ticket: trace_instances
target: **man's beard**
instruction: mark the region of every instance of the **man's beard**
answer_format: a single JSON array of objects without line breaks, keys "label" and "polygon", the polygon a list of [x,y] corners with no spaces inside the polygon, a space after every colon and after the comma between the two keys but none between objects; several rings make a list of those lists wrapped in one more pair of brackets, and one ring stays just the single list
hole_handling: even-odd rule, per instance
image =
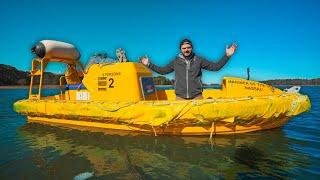
[{"label": "man's beard", "polygon": [[190,57],[192,54],[192,52],[190,51],[186,51],[184,54],[185,57]]},{"label": "man's beard", "polygon": [[[190,60],[193,56],[193,52],[191,51],[187,51],[182,55],[188,60]],[[187,54],[188,54],[188,55],[187,56]]]}]

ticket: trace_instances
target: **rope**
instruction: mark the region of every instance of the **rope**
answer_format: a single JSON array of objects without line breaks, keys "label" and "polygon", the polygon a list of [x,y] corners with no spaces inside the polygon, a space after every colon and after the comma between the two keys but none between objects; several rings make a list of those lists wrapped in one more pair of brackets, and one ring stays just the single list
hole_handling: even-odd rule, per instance
[{"label": "rope", "polygon": [[156,130],[155,129],[153,125],[151,125],[152,128],[155,136],[157,136]]},{"label": "rope", "polygon": [[117,107],[113,109],[109,109],[104,107],[99,103],[93,103],[92,101],[92,104],[94,104],[100,108],[101,109],[105,111],[112,112],[114,112],[126,107],[128,107],[134,104],[136,104],[136,102],[131,102],[119,107]]},{"label": "rope", "polygon": [[215,125],[215,121],[213,121],[212,124],[211,129],[210,138],[208,139],[212,139],[213,133],[213,131],[216,136],[216,134],[215,130],[216,132]]},{"label": "rope", "polygon": [[[192,106],[191,102],[190,102],[186,103],[186,104],[183,108],[182,107],[179,113],[177,113],[177,116],[171,119],[174,120],[179,119],[181,117],[186,113],[192,108]],[[188,109],[186,108],[190,103],[191,105]],[[186,110],[183,112],[183,111],[185,108]]]}]

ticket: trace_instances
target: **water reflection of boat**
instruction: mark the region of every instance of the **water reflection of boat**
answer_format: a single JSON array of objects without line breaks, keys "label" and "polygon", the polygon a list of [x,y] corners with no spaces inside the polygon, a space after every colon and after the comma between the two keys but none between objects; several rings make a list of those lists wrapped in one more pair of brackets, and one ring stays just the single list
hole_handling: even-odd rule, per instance
[{"label": "water reflection of boat", "polygon": [[[256,172],[262,173],[267,176],[278,176],[281,171],[287,174],[290,169],[295,167],[295,161],[304,157],[288,148],[288,143],[281,129],[276,129],[271,131],[259,132],[234,136],[222,136],[214,137],[211,142],[207,137],[189,137],[167,136],[155,137],[148,135],[128,135],[124,136],[115,134],[107,135],[100,132],[90,132],[72,129],[64,129],[32,123],[24,125],[20,130],[20,137],[25,139],[30,143],[29,147],[37,153],[36,159],[41,159],[39,165],[48,171],[53,171],[59,168],[59,173],[65,174],[69,179],[84,171],[93,172],[95,177],[107,177],[136,179],[143,178],[154,179],[171,178],[180,179],[201,177],[205,178],[228,177],[233,178],[244,172],[249,174]],[[51,154],[54,152],[54,159],[46,154],[49,150]],[[290,159],[286,158],[290,155]],[[72,166],[73,170],[69,170]],[[79,167],[75,166],[77,163]]]},{"label": "water reflection of boat", "polygon": [[[225,77],[222,82],[221,89],[203,89],[203,100],[175,100],[175,94],[173,90],[155,90],[151,71],[141,63],[131,62],[104,62],[92,64],[85,70],[79,60],[80,54],[73,45],[61,42],[45,40],[39,43],[33,50],[37,57],[32,61],[32,65],[29,98],[14,103],[14,110],[27,116],[29,121],[57,124],[92,127],[98,128],[145,132],[159,134],[184,135],[203,135],[243,133],[280,127],[293,117],[310,109],[310,102],[308,97],[298,93],[281,91],[280,89],[258,82],[230,77]],[[61,62],[67,64],[65,75],[60,77],[60,93],[52,96],[43,97],[41,92],[44,72],[47,64],[53,62]],[[39,89],[35,92],[34,84],[36,78],[40,78]],[[66,80],[66,89],[62,89],[63,82],[62,78]]]}]

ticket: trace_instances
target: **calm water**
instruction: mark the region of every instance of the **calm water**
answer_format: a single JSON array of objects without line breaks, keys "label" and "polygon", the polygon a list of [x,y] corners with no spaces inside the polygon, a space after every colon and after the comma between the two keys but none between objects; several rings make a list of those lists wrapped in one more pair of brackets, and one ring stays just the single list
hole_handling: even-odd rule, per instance
[{"label": "calm water", "polygon": [[108,179],[230,179],[263,178],[290,178],[320,179],[320,87],[302,87],[302,93],[309,95],[312,103],[311,111],[294,118],[282,128],[239,135],[218,136],[210,141],[208,137],[185,137],[163,136],[155,137],[151,135],[127,135],[110,133],[91,132],[31,123],[26,123],[26,118],[12,111],[12,105],[15,101],[26,97],[28,92],[24,89],[14,90],[0,90],[0,148],[0,179]]}]

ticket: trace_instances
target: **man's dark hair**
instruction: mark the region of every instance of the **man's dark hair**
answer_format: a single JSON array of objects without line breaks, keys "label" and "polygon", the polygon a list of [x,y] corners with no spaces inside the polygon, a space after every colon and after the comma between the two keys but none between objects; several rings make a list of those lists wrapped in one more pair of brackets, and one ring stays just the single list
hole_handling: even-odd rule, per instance
[{"label": "man's dark hair", "polygon": [[192,47],[192,42],[188,39],[183,39],[180,43],[180,48],[181,50],[181,46],[185,44],[190,44]]}]

